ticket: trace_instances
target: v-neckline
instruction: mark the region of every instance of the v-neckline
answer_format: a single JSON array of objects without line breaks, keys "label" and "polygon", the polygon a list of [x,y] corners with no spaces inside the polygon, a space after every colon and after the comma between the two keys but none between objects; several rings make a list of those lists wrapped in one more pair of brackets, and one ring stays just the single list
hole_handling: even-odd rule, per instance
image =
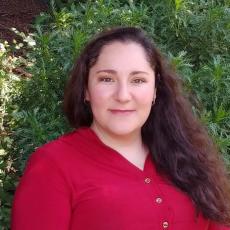
[{"label": "v-neckline", "polygon": [[145,158],[143,166],[143,168],[140,168],[136,165],[123,156],[123,155],[116,150],[109,146],[104,143],[98,136],[95,132],[95,131],[88,127],[87,130],[88,128],[89,133],[90,133],[92,138],[99,144],[103,147],[107,149],[112,153],[124,163],[126,163],[126,165],[128,165],[136,171],[142,174],[145,172],[149,161],[151,160],[151,154],[149,151]]},{"label": "v-neckline", "polygon": [[141,168],[136,165],[130,161],[121,154],[115,150],[113,148],[112,150],[114,151],[118,153],[118,154],[122,159],[123,160],[127,162],[127,163],[131,165],[131,167],[135,167],[134,168],[142,173],[143,173],[147,170],[145,170],[147,166],[146,166],[149,159],[148,158],[150,157],[150,153],[147,154],[144,161],[143,168]]}]

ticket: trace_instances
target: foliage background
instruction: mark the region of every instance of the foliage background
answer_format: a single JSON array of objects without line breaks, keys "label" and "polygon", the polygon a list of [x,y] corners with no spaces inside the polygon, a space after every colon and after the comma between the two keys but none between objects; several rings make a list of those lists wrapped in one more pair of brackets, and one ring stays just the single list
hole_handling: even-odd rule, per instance
[{"label": "foliage background", "polygon": [[[49,12],[41,14],[34,22],[34,32],[30,34],[21,33],[14,28],[15,33],[21,36],[23,42],[10,45],[3,41],[0,45],[0,119],[1,138],[0,143],[0,230],[9,229],[10,213],[14,191],[22,174],[26,161],[35,148],[71,129],[63,116],[62,109],[63,90],[67,78],[75,60],[86,41],[97,32],[107,27],[125,25],[139,26],[146,30],[169,60],[173,68],[177,70],[184,82],[184,88],[193,106],[194,112],[208,128],[210,134],[218,146],[228,168],[230,168],[230,22],[230,0],[213,1],[195,0],[155,0],[151,1],[103,0],[91,1],[57,0],[49,2],[50,8]],[[20,50],[27,51],[23,53],[20,57]]]}]

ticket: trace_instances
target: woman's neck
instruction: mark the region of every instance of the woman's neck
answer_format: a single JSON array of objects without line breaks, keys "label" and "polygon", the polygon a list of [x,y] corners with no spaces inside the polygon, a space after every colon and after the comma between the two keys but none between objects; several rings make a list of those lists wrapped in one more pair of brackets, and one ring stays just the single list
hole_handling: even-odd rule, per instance
[{"label": "woman's neck", "polygon": [[141,134],[141,130],[138,130],[128,134],[129,135],[114,135],[113,133],[107,132],[102,129],[94,123],[93,123],[91,127],[91,128],[96,134],[103,143],[111,148],[115,150],[128,159],[145,159],[148,153],[148,152],[147,148],[143,145],[142,140]]},{"label": "woman's neck", "polygon": [[95,123],[94,122],[91,126],[91,128],[103,142],[107,145],[112,145],[124,147],[126,146],[133,145],[134,143],[138,144],[142,143],[141,132],[140,130],[136,130],[131,133],[120,135],[118,135],[108,130],[106,130],[99,126]]}]

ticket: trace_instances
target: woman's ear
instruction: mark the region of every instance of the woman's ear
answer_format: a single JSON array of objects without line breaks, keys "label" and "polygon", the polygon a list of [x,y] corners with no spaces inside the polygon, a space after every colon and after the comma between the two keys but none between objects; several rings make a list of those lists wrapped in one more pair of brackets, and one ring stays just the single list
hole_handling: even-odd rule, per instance
[{"label": "woman's ear", "polygon": [[157,92],[157,88],[154,89],[153,100],[153,104],[155,104],[156,96]]},{"label": "woman's ear", "polygon": [[88,89],[87,90],[86,88],[85,92],[84,96],[85,94],[84,101],[90,101],[90,99]]}]

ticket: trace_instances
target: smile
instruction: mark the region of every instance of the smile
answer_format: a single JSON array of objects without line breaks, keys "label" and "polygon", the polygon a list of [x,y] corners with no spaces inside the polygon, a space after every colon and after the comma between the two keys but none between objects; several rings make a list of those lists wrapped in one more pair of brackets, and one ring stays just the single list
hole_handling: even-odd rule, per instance
[{"label": "smile", "polygon": [[135,111],[136,110],[128,110],[114,109],[110,109],[109,111],[114,114],[129,114]]}]

